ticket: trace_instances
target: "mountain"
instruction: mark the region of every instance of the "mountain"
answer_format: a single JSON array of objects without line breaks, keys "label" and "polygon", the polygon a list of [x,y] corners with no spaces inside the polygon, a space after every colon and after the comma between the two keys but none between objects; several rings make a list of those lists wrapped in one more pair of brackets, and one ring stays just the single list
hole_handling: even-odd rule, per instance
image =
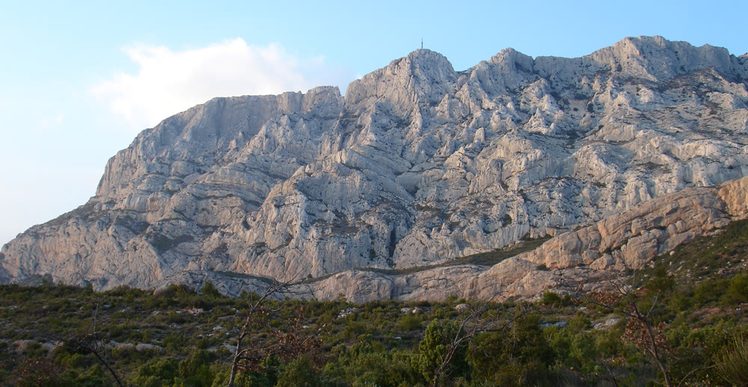
[{"label": "mountain", "polygon": [[[344,98],[336,87],[318,87],[305,93],[217,98],[169,118],[139,134],[132,144],[109,160],[95,195],[85,205],[19,235],[0,251],[0,282],[25,282],[47,275],[54,280],[107,290],[122,285],[153,289],[173,282],[198,285],[209,278],[225,293],[261,286],[268,277],[289,282],[305,281],[306,294],[329,298],[344,292],[352,299],[391,298],[443,298],[453,291],[486,299],[531,293],[507,290],[504,275],[525,278],[528,273],[553,273],[572,264],[580,277],[645,265],[652,257],[744,214],[729,205],[734,197],[744,198],[742,179],[717,188],[706,188],[748,176],[748,56],[734,57],[723,48],[668,41],[660,37],[628,38],[582,58],[530,57],[509,48],[465,71],[455,71],[444,56],[422,48],[349,84]],[[521,240],[555,236],[535,251],[494,265],[451,265],[457,258],[509,248]],[[670,207],[681,209],[675,218],[665,209],[660,220],[638,221],[625,214],[647,215]],[[420,273],[395,278],[382,271],[407,269]],[[632,258],[624,253],[638,240],[641,257]],[[561,243],[575,234],[585,250]],[[484,291],[461,289],[480,278]],[[606,243],[584,241],[578,232],[595,228],[585,238]],[[532,293],[553,281],[536,280]]]}]

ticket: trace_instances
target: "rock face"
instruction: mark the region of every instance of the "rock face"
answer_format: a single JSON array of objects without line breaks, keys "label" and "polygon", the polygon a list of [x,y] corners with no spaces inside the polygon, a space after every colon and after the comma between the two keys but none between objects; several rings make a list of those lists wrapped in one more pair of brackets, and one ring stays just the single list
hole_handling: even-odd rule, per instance
[{"label": "rock face", "polygon": [[[332,86],[281,95],[218,98],[174,116],[138,135],[133,144],[110,159],[95,195],[88,203],[45,224],[35,226],[1,248],[0,281],[17,282],[48,274],[56,281],[107,289],[121,285],[151,288],[174,282],[198,283],[209,278],[230,294],[245,285],[262,286],[252,275],[290,281],[332,275],[307,286],[310,295],[333,298],[349,289],[358,289],[352,298],[435,298],[450,292],[479,297],[498,292],[527,294],[551,283],[554,269],[566,269],[569,276],[584,276],[589,271],[636,267],[658,253],[746,211],[744,188],[701,189],[748,175],[748,56],[733,57],[723,48],[668,41],[659,37],[628,38],[582,58],[528,57],[509,48],[465,71],[456,72],[443,55],[420,49],[350,84],[344,98]],[[354,268],[398,269],[442,263],[455,258],[502,248],[522,238],[558,235],[535,252],[505,261],[492,268],[454,266],[422,271],[412,277],[392,277]],[[668,213],[658,197],[680,210]],[[563,233],[579,225],[593,225],[571,234]],[[533,270],[541,263],[552,271]]]},{"label": "rock face", "polygon": [[506,259],[491,267],[472,265],[457,265],[424,269],[410,274],[385,274],[364,270],[350,270],[322,280],[295,286],[294,290],[309,297],[331,299],[342,293],[349,301],[364,302],[378,299],[425,300],[443,301],[450,295],[467,298],[502,301],[512,298],[534,298],[547,289],[560,288],[564,290],[631,269],[641,269],[657,255],[670,251],[678,245],[725,226],[731,221],[748,217],[748,177],[714,187],[702,188],[691,188],[648,201],[640,206],[574,231],[563,233],[549,240],[535,250]]}]

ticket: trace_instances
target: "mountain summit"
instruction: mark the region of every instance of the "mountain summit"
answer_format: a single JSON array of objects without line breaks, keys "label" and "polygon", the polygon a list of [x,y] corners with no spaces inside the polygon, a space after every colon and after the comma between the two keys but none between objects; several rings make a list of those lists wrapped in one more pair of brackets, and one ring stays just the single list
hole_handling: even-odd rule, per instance
[{"label": "mountain summit", "polygon": [[[509,48],[465,71],[457,72],[443,55],[421,48],[349,84],[344,98],[336,87],[318,87],[305,93],[217,98],[169,118],[139,134],[130,146],[110,158],[95,195],[85,205],[46,223],[31,228],[1,248],[0,281],[21,282],[48,275],[56,281],[108,289],[122,285],[153,289],[169,283],[199,284],[209,278],[226,292],[260,284],[255,277],[269,277],[282,281],[308,281],[310,296],[336,297],[339,289],[353,299],[392,298],[443,298],[450,292],[481,296],[477,289],[449,288],[449,281],[479,281],[492,290],[512,272],[524,279],[540,262],[550,269],[585,267],[592,271],[617,270],[644,265],[650,258],[742,214],[733,208],[743,186],[738,182],[705,191],[700,189],[748,176],[748,57],[731,55],[723,48],[668,41],[660,37],[628,38],[582,58],[530,57]],[[458,258],[512,246],[522,239],[557,236],[521,262],[512,259],[493,266],[441,266]],[[589,244],[570,260],[552,260],[582,245],[558,245],[577,228],[595,226],[599,237],[621,235],[634,238],[661,231],[644,246]],[[706,216],[698,225],[681,212],[663,212],[675,227],[655,220],[638,227],[625,213],[652,214],[669,205]],[[389,277],[382,271],[430,266],[427,277]],[[630,227],[626,232],[605,220],[617,219]]]}]

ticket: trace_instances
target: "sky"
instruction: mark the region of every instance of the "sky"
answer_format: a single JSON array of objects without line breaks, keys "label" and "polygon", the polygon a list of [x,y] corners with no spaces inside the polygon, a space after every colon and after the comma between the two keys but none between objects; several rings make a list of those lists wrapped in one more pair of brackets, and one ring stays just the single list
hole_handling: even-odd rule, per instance
[{"label": "sky", "polygon": [[465,70],[509,47],[531,56],[580,57],[630,36],[659,35],[671,40],[724,47],[737,56],[748,52],[748,32],[744,29],[747,1],[676,1],[576,2],[542,1],[282,1],[78,1],[0,1],[0,245],[35,224],[46,222],[85,203],[94,193],[108,159],[131,143],[139,132],[176,113],[214,97],[303,91],[319,85],[336,85],[344,93],[348,83],[420,47],[422,38],[424,47],[445,55],[456,70]]}]

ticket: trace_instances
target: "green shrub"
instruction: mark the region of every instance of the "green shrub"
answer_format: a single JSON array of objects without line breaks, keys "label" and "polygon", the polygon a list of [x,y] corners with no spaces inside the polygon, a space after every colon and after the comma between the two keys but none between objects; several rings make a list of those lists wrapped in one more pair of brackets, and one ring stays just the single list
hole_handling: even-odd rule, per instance
[{"label": "green shrub", "polygon": [[725,294],[720,299],[720,303],[730,306],[748,302],[748,273],[740,273],[730,279]]},{"label": "green shrub", "polygon": [[422,317],[411,313],[407,313],[401,318],[399,322],[399,329],[405,331],[412,331],[421,328]]},{"label": "green shrub", "polygon": [[201,293],[206,296],[213,297],[219,297],[221,296],[217,289],[214,285],[212,281],[208,280],[204,284],[201,290]]},{"label": "green shrub", "polygon": [[178,376],[178,363],[176,359],[172,357],[167,357],[162,359],[156,358],[150,360],[139,367],[133,380],[133,383],[141,387],[157,387],[167,385],[171,385]]},{"label": "green shrub", "polygon": [[[444,360],[448,350],[452,344],[452,340],[457,334],[457,326],[452,322],[442,322],[434,320],[427,326],[424,337],[418,345],[417,367],[425,379],[430,382],[435,378],[436,372]],[[464,342],[463,344],[454,349],[453,355],[445,371],[449,375],[456,377],[467,374],[468,366],[465,357],[467,346]]]},{"label": "green shrub", "polygon": [[288,364],[283,372],[279,375],[278,380],[277,387],[322,387],[323,384],[314,368],[314,365],[310,357],[303,355]]},{"label": "green shrub", "polygon": [[186,386],[201,387],[210,387],[212,384],[215,376],[215,372],[210,366],[211,362],[215,360],[215,355],[212,354],[204,350],[199,350],[192,352],[188,358],[180,362],[178,366],[178,373],[181,379],[183,379]]},{"label": "green shrub", "polygon": [[729,286],[729,281],[725,280],[707,280],[702,282],[694,288],[694,296],[693,298],[697,305],[706,305],[718,301],[721,295],[725,294]]},{"label": "green shrub", "polygon": [[[485,333],[477,336],[471,343],[467,351],[466,357],[474,381],[487,382],[491,385],[512,386],[535,385],[551,385],[551,374],[548,367],[555,362],[554,351],[546,340],[542,330],[538,324],[539,316],[526,316],[516,320],[510,330],[505,331]],[[565,347],[569,342],[563,343],[559,340],[555,344],[560,348]]]},{"label": "green shrub", "polygon": [[563,304],[563,300],[557,293],[550,291],[545,291],[542,296],[540,302],[544,305],[560,306]]},{"label": "green shrub", "polygon": [[668,274],[667,270],[665,266],[657,266],[654,271],[654,277],[649,280],[645,285],[649,292],[660,293],[668,291],[674,288],[675,282],[674,278]]},{"label": "green shrub", "polygon": [[575,332],[581,332],[587,330],[591,328],[591,322],[588,318],[583,315],[579,314],[569,321],[568,329]]},{"label": "green shrub", "polygon": [[725,380],[735,386],[744,386],[748,385],[748,346],[742,337],[735,340],[732,346],[726,349],[716,363],[716,368],[720,376]]},{"label": "green shrub", "polygon": [[362,334],[366,332],[367,328],[366,324],[362,322],[354,321],[350,321],[352,322],[347,323],[344,329],[344,336],[350,339],[357,337]]}]

